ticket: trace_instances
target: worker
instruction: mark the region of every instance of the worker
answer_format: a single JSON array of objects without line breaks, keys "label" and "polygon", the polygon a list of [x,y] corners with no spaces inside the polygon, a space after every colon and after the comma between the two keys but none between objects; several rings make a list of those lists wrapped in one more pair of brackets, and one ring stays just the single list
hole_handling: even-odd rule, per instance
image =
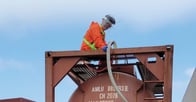
[{"label": "worker", "polygon": [[[108,15],[106,15],[102,20],[101,24],[98,23],[93,21],[90,26],[85,35],[84,36],[81,47],[80,51],[81,50],[85,50],[83,51],[92,50],[98,50],[100,49],[105,52],[107,51],[107,44],[105,40],[105,37],[106,33],[104,31],[110,28],[115,24],[115,20],[112,16]],[[99,68],[97,70],[103,71],[102,70],[106,69],[107,63],[106,65],[106,60],[104,59],[100,59],[99,62]]]},{"label": "worker", "polygon": [[102,23],[100,24],[96,22],[93,21],[90,26],[85,35],[84,36],[80,50],[95,50],[100,49],[104,51],[105,53],[107,49],[107,44],[105,40],[105,35],[106,35],[104,31],[112,27],[112,25],[116,24],[115,23],[115,19],[112,16],[108,15],[107,15],[103,18],[102,19]]}]

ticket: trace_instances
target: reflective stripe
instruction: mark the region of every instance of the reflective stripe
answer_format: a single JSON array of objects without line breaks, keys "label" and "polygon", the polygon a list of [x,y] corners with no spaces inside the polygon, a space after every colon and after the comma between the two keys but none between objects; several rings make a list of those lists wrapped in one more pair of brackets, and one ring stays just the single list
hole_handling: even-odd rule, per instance
[{"label": "reflective stripe", "polygon": [[104,35],[105,33],[102,28],[102,25],[100,25],[101,33],[102,34]]},{"label": "reflective stripe", "polygon": [[95,43],[92,44],[84,38],[83,40],[85,43],[86,44],[93,50],[96,50],[95,45]]},{"label": "reflective stripe", "polygon": [[105,35],[104,34],[106,33],[102,31],[101,30],[101,34]]}]

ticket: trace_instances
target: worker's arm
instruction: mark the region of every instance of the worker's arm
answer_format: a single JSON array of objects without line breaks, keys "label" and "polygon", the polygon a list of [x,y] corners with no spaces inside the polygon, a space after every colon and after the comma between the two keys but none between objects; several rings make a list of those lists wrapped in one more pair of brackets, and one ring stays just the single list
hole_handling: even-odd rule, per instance
[{"label": "worker's arm", "polygon": [[100,29],[94,29],[93,32],[94,35],[92,36],[94,41],[95,45],[96,48],[101,49],[105,46],[107,46],[107,45],[105,41],[105,35],[102,35],[100,31]]}]

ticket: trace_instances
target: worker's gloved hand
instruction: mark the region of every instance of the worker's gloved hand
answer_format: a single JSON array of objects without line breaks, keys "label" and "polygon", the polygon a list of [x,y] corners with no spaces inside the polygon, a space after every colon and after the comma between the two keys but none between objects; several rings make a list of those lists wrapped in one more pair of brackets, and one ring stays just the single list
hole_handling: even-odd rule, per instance
[{"label": "worker's gloved hand", "polygon": [[105,47],[102,47],[102,49],[105,53],[106,52],[108,47],[107,46],[103,46]]}]

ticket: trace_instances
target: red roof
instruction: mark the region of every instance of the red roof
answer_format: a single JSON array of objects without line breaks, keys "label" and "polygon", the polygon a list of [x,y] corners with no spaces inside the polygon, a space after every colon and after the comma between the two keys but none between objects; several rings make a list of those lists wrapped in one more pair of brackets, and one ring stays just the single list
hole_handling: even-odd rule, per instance
[{"label": "red roof", "polygon": [[0,99],[0,102],[34,102],[36,101],[28,100],[30,99],[20,98],[12,98],[8,99]]}]

